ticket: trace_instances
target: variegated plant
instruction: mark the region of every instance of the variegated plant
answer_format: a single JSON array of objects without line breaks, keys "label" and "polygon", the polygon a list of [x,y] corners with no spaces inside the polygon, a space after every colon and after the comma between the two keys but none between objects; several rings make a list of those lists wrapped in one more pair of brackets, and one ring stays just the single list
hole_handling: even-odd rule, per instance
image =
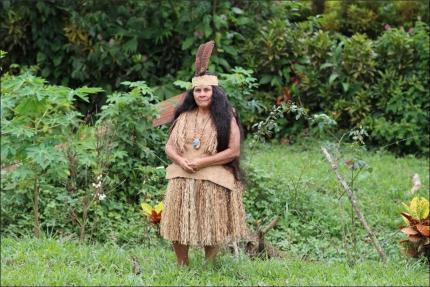
[{"label": "variegated plant", "polygon": [[404,253],[409,256],[416,257],[423,254],[429,258],[430,254],[430,242],[429,219],[429,200],[422,197],[414,197],[409,205],[402,203],[405,207],[407,212],[401,212],[402,217],[407,225],[408,226],[401,227],[401,232],[405,233],[408,237],[408,239],[401,240],[400,243],[402,245]]},{"label": "variegated plant", "polygon": [[164,208],[164,205],[162,201],[155,206],[153,207],[147,203],[142,203],[141,206],[142,211],[144,215],[148,218],[151,223],[155,224],[159,224],[161,220],[161,214]]}]

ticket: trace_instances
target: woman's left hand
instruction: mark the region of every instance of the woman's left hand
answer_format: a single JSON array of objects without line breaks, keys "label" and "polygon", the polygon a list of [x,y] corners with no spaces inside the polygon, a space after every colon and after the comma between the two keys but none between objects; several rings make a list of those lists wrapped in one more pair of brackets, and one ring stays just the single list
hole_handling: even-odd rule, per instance
[{"label": "woman's left hand", "polygon": [[196,172],[197,171],[205,167],[205,162],[203,158],[197,158],[195,159],[189,160],[189,166],[193,168]]}]

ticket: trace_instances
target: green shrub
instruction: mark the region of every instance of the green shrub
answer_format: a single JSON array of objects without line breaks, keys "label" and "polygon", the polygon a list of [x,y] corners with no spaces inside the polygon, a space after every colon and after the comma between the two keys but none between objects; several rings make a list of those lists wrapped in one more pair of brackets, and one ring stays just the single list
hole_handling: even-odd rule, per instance
[{"label": "green shrub", "polygon": [[153,97],[151,89],[142,82],[125,83],[133,88],[129,93],[115,93],[110,96],[95,126],[88,126],[82,121],[83,116],[75,110],[74,103],[78,97],[87,102],[89,96],[103,90],[85,87],[75,89],[47,84],[45,80],[34,76],[27,72],[17,76],[6,74],[2,77],[1,119],[2,129],[2,182],[2,223],[3,233],[18,234],[30,233],[29,227],[34,225],[34,234],[39,237],[43,233],[56,233],[69,236],[78,233],[82,241],[87,235],[98,240],[115,237],[112,228],[119,226],[126,226],[131,221],[142,220],[142,228],[146,225],[138,212],[141,196],[144,200],[159,199],[163,192],[164,181],[164,169],[157,168],[163,160],[158,155],[164,156],[163,148],[166,134],[160,129],[152,131],[152,119],[155,115],[157,100]]},{"label": "green shrub", "polygon": [[[428,72],[427,67],[429,50],[428,37],[428,25],[418,21],[412,31],[406,32],[402,29],[388,29],[377,40],[370,40],[363,34],[356,34],[349,38],[339,35],[331,35],[327,32],[303,33],[300,37],[308,36],[307,41],[303,42],[304,48],[297,50],[301,55],[297,58],[304,57],[302,72],[294,74],[297,80],[288,87],[292,100],[308,110],[308,114],[323,112],[336,120],[340,129],[358,128],[363,127],[367,129],[369,134],[368,143],[374,146],[383,146],[399,154],[410,153],[425,155],[429,153],[427,131],[429,100],[429,91],[425,88],[428,81]],[[286,121],[277,138],[292,136],[294,121]],[[299,122],[299,127],[304,123]]]},{"label": "green shrub", "polygon": [[[12,76],[7,74],[2,77],[1,98],[1,123],[2,127],[1,152],[2,167],[11,170],[2,176],[2,193],[7,199],[2,208],[2,227],[7,229],[8,225],[18,233],[21,226],[15,224],[19,222],[24,226],[29,226],[29,214],[33,213],[34,234],[39,237],[41,233],[41,222],[48,224],[53,218],[43,211],[64,207],[69,198],[65,198],[59,205],[48,200],[49,197],[60,198],[65,195],[65,189],[62,185],[70,175],[66,155],[63,151],[64,145],[78,126],[81,120],[82,115],[74,110],[73,104],[78,97],[86,100],[89,94],[97,93],[101,89],[84,87],[75,90],[61,86],[48,85],[45,80],[34,76],[29,71],[17,76]],[[51,212],[55,216],[59,212]]]},{"label": "green shrub", "polygon": [[429,118],[428,111],[430,107],[429,91],[426,87],[429,78],[427,65],[429,57],[428,32],[428,26],[423,23],[417,23],[416,27],[410,33],[397,29],[391,29],[385,32],[375,43],[375,49],[378,56],[378,72],[377,83],[371,88],[372,116],[365,119],[363,123],[369,126],[373,141],[380,144],[387,143],[393,144],[389,147],[398,153],[406,153],[429,154],[429,140],[426,134]]},{"label": "green shrub", "polygon": [[373,39],[377,38],[383,31],[386,25],[397,27],[404,27],[407,29],[414,26],[416,21],[420,21],[428,22],[429,16],[428,9],[428,1],[369,1],[349,0],[351,1],[325,1],[325,11],[320,19],[321,27],[325,30],[336,31],[348,36],[351,36],[357,33],[364,33]]}]

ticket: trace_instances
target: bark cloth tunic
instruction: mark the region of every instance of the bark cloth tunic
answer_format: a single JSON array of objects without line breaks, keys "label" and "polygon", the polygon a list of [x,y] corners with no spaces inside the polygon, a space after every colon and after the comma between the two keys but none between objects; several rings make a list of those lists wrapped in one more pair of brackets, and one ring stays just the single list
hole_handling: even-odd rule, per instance
[{"label": "bark cloth tunic", "polygon": [[[222,165],[217,165],[206,167],[194,173],[188,173],[175,163],[171,163],[166,169],[167,188],[164,200],[164,209],[161,216],[160,233],[164,239],[175,241],[188,245],[197,246],[228,244],[246,237],[249,233],[245,220],[245,212],[242,200],[243,190],[242,184],[235,180],[233,173]],[[194,121],[196,111],[189,111],[181,114],[177,119],[171,135],[176,151],[188,160],[215,154],[217,146],[217,134],[215,126],[211,118],[201,139],[201,147],[196,151],[192,146]]]}]

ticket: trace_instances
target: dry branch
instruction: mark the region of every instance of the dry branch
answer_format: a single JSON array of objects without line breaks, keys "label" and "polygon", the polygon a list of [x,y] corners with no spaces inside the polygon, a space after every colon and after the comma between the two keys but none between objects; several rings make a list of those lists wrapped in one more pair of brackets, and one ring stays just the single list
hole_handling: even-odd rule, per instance
[{"label": "dry branch", "polygon": [[380,245],[375,235],[372,231],[367,223],[363,214],[358,206],[357,201],[352,191],[344,179],[342,175],[339,171],[336,163],[333,159],[331,155],[325,147],[321,147],[322,152],[327,160],[331,165],[331,167],[335,173],[338,181],[346,192],[352,205],[355,212],[359,220],[367,232],[372,241],[375,248],[383,261],[386,261],[386,256],[384,251]]},{"label": "dry branch", "polygon": [[266,242],[264,239],[265,234],[276,225],[279,218],[278,215],[272,219],[270,223],[263,227],[258,224],[255,232],[251,233],[245,246],[245,253],[251,258],[255,257],[266,258],[281,257],[281,258],[285,256],[284,252],[283,252],[271,244]]}]

